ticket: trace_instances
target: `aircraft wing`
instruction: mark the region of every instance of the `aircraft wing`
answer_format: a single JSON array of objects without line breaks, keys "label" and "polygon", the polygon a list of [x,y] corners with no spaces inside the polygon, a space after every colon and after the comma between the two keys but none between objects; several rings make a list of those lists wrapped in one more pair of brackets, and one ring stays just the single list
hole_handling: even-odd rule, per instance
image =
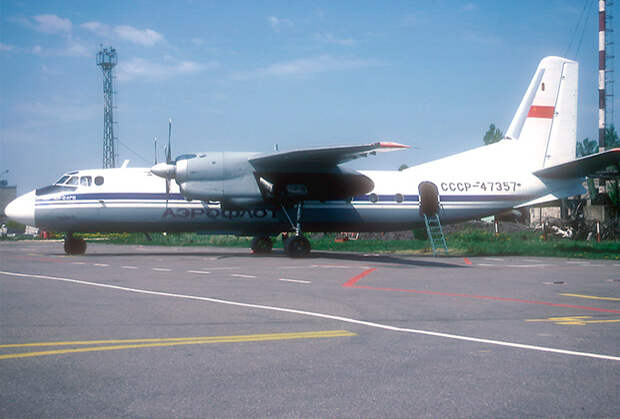
[{"label": "aircraft wing", "polygon": [[603,169],[608,166],[620,163],[620,148],[614,148],[614,149],[580,158],[569,162],[546,168],[533,172],[534,175],[540,178],[553,179],[566,179],[583,177],[594,174],[597,171]]},{"label": "aircraft wing", "polygon": [[275,152],[270,154],[257,156],[249,159],[249,162],[259,171],[284,171],[295,170],[293,171],[331,168],[343,163],[362,157],[366,157],[379,152],[399,150],[410,147],[405,145],[392,142],[377,142],[372,144],[349,146],[344,146],[328,147],[305,149],[282,152]]}]

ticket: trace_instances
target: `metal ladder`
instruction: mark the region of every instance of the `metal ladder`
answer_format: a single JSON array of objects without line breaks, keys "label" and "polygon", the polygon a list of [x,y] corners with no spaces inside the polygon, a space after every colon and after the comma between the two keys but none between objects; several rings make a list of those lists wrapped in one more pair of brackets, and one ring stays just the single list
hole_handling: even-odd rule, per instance
[{"label": "metal ladder", "polygon": [[437,256],[438,247],[443,247],[446,256],[448,254],[448,248],[438,214],[436,214],[433,216],[429,217],[425,214],[423,214],[425,222],[428,237],[431,244],[434,256]]}]

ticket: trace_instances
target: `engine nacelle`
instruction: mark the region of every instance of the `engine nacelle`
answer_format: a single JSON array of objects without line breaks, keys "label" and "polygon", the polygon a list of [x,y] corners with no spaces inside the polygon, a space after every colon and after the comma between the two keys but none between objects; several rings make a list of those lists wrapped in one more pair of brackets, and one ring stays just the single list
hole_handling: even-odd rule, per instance
[{"label": "engine nacelle", "polygon": [[228,198],[232,198],[241,202],[250,202],[259,203],[263,201],[262,195],[253,173],[253,167],[247,160],[255,153],[229,152],[211,152],[200,154],[193,158],[177,161],[175,179],[180,188],[183,195],[188,199],[194,199],[206,201],[224,201]]}]

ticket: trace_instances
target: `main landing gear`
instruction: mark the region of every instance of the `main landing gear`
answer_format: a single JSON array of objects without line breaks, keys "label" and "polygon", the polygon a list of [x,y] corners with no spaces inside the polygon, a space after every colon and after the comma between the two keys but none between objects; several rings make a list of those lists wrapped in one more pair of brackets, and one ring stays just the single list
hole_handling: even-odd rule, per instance
[{"label": "main landing gear", "polygon": [[270,237],[264,236],[258,236],[254,237],[251,243],[251,247],[252,253],[257,254],[266,254],[271,253],[273,247],[273,243]]},{"label": "main landing gear", "polygon": [[72,233],[67,233],[64,240],[64,250],[66,254],[71,255],[81,255],[85,253],[87,245],[84,239],[80,238],[75,238]]},{"label": "main landing gear", "polygon": [[293,237],[288,238],[284,240],[284,249],[288,256],[294,258],[301,258],[309,256],[311,249],[311,245],[307,238],[302,235],[301,228],[301,218],[303,207],[303,201],[297,202],[297,210],[296,223],[293,223],[285,208],[281,207],[295,233]]}]

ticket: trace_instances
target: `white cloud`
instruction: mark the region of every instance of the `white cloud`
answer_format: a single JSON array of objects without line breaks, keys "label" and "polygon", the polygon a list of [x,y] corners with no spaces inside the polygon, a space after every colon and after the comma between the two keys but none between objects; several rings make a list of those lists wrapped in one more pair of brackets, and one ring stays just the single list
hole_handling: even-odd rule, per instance
[{"label": "white cloud", "polygon": [[347,47],[353,46],[358,42],[351,38],[338,38],[334,37],[332,33],[315,33],[315,38],[319,40],[324,42],[331,43],[343,46],[349,46]]},{"label": "white cloud", "polygon": [[5,44],[1,42],[0,43],[0,51],[11,51],[15,48],[11,45]]},{"label": "white cloud", "polygon": [[94,33],[99,36],[103,37],[108,38],[112,36],[112,28],[108,25],[99,22],[93,21],[89,21],[91,22],[86,22],[80,25],[81,28],[86,29]]},{"label": "white cloud", "polygon": [[140,30],[131,26],[122,25],[120,26],[116,26],[114,29],[115,34],[120,38],[134,43],[146,46],[151,46],[163,40],[163,35],[151,29]]},{"label": "white cloud", "polygon": [[164,64],[152,62],[141,58],[134,58],[127,61],[123,61],[118,64],[117,76],[120,81],[129,81],[138,78],[149,81],[154,81],[161,80],[177,76],[190,75],[195,74],[217,67],[217,62],[201,63],[190,61],[183,61],[172,63],[168,63]]},{"label": "white cloud", "polygon": [[164,36],[156,31],[148,28],[143,30],[127,25],[112,26],[96,21],[88,21],[79,26],[103,38],[115,38],[127,41],[144,46],[152,46],[164,40]]},{"label": "white cloud", "polygon": [[294,60],[276,63],[266,67],[247,72],[237,73],[233,74],[231,78],[240,79],[247,79],[267,77],[301,76],[311,74],[333,71],[339,71],[363,68],[381,64],[373,60],[365,60],[346,57],[334,57],[330,55],[322,55],[315,57],[303,58]]},{"label": "white cloud", "polygon": [[269,16],[267,19],[271,26],[274,31],[279,32],[281,28],[286,27],[290,27],[294,26],[293,22],[292,21],[288,19],[278,18],[274,16]]},{"label": "white cloud", "polygon": [[30,51],[33,54],[41,56],[57,56],[80,57],[84,57],[93,56],[95,50],[92,50],[90,45],[86,44],[81,41],[72,39],[70,36],[66,40],[64,47],[60,48],[45,48],[39,45],[32,47]]},{"label": "white cloud", "polygon": [[70,20],[61,18],[56,15],[50,14],[45,14],[43,15],[39,15],[33,16],[34,23],[33,28],[38,31],[46,33],[66,33],[70,32],[72,28],[72,24]]}]

